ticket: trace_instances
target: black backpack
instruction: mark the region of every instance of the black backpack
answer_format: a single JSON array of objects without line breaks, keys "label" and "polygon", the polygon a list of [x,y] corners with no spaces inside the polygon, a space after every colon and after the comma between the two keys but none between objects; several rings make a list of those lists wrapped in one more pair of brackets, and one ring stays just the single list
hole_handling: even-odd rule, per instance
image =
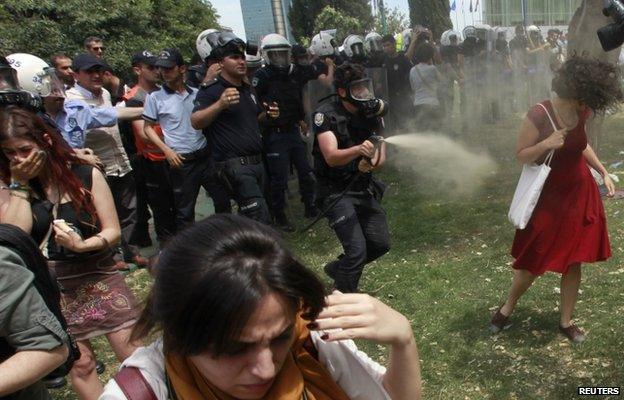
[{"label": "black backpack", "polygon": [[[53,313],[60,323],[63,330],[67,333],[70,340],[68,357],[64,364],[60,366],[49,374],[47,378],[51,379],[61,377],[67,375],[71,369],[75,360],[80,359],[80,353],[76,343],[73,337],[68,331],[67,323],[61,312],[60,301],[60,292],[59,287],[56,281],[51,275],[46,261],[37,245],[30,236],[21,229],[15,226],[7,224],[0,224],[0,246],[6,247],[10,248],[19,254],[26,266],[34,275],[33,284],[38,291],[45,302],[49,310]],[[0,360],[4,360],[13,355],[15,351],[4,338],[0,338]]]}]

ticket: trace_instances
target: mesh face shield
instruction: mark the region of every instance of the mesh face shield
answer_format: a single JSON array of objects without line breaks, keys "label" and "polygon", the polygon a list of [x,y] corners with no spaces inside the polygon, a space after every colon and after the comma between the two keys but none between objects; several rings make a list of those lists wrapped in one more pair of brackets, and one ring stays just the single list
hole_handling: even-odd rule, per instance
[{"label": "mesh face shield", "polygon": [[8,66],[0,66],[0,91],[19,91],[20,89],[18,83],[16,70],[7,65]]},{"label": "mesh face shield", "polygon": [[60,97],[64,98],[66,97],[63,83],[61,81],[58,77],[54,68],[46,68],[41,76],[41,80],[43,87],[41,94],[42,97],[48,97],[46,96],[56,97]]},{"label": "mesh face shield", "polygon": [[271,49],[266,51],[267,57],[269,64],[275,67],[280,68],[286,68],[290,66],[291,60],[291,49]]},{"label": "mesh face shield", "polygon": [[351,45],[351,50],[353,54],[353,58],[359,58],[364,57],[365,54],[364,51],[363,43],[356,43]]},{"label": "mesh face shield", "polygon": [[368,44],[370,48],[371,53],[376,53],[381,52],[383,51],[383,47],[382,43],[381,38],[373,38],[368,41]]}]

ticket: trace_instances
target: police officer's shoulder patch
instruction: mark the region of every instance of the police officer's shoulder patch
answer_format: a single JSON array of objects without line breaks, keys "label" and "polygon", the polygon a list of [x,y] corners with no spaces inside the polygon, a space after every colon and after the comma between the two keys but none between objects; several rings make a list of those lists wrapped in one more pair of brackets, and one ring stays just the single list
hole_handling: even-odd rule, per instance
[{"label": "police officer's shoulder patch", "polygon": [[253,87],[256,87],[257,86],[259,81],[258,77],[253,77],[252,82],[251,82]]},{"label": "police officer's shoulder patch", "polygon": [[213,85],[219,81],[215,78],[207,82],[203,82],[200,86],[202,88],[207,88]]},{"label": "police officer's shoulder patch", "polygon": [[319,112],[317,112],[314,117],[314,124],[319,127],[323,125],[324,121],[324,114]]}]

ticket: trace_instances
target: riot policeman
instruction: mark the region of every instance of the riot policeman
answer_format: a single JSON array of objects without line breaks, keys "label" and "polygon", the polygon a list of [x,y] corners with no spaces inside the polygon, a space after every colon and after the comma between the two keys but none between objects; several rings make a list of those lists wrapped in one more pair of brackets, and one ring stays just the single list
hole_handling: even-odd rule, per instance
[{"label": "riot policeman", "polygon": [[375,32],[371,32],[366,35],[364,45],[367,57],[367,67],[372,68],[377,68],[382,67],[384,60],[384,53],[382,36]]},{"label": "riot policeman", "polygon": [[309,50],[313,59],[311,64],[317,71],[320,74],[318,79],[328,87],[333,84],[335,66],[336,52],[337,45],[333,37],[329,33],[321,32],[312,38]]},{"label": "riot policeman", "polygon": [[[250,49],[250,45],[245,43],[231,32],[213,33],[209,39],[213,45],[211,54],[220,64],[221,71],[214,81],[202,85],[196,97],[194,110],[191,116],[191,124],[196,129],[202,129],[207,138],[218,175],[238,204],[240,214],[265,223],[270,223],[268,208],[263,193],[265,174],[261,156],[262,146],[258,120],[264,119],[266,114],[246,82],[246,65],[245,52],[256,54],[258,49]],[[268,112],[274,113],[275,109]]]},{"label": "riot policeman", "polygon": [[344,39],[343,46],[343,50],[346,57],[348,61],[352,63],[356,63],[363,64],[366,62],[366,56],[364,48],[364,41],[359,35],[351,34]]},{"label": "riot policeman", "polygon": [[364,265],[380,257],[389,250],[389,233],[385,213],[380,204],[384,189],[382,184],[374,178],[372,173],[380,168],[385,163],[385,145],[379,138],[383,125],[382,116],[387,112],[387,103],[374,97],[372,81],[365,77],[363,67],[357,64],[346,63],[336,68],[334,82],[338,96],[326,100],[317,108],[313,118],[315,169],[317,177],[317,189],[318,203],[322,204],[330,226],[335,232],[343,247],[344,253],[325,266],[325,271],[335,282],[335,288],[343,292],[356,292]]},{"label": "riot policeman", "polygon": [[207,83],[215,79],[220,71],[220,67],[217,61],[210,56],[212,50],[212,46],[208,40],[208,36],[220,32],[216,29],[206,29],[199,34],[196,40],[196,49],[201,61],[200,63],[191,66],[187,68],[186,84],[194,88],[198,88],[203,83]]},{"label": "riot policeman", "polygon": [[257,71],[251,83],[261,103],[266,107],[272,106],[279,108],[279,113],[275,118],[267,117],[262,124],[265,143],[265,152],[270,182],[271,199],[270,203],[277,226],[286,231],[294,231],[285,213],[285,196],[291,160],[297,170],[301,195],[306,217],[315,217],[317,212],[314,202],[314,175],[307,157],[307,146],[301,136],[302,131],[308,133],[304,121],[305,116],[303,108],[302,91],[304,85],[310,80],[316,79],[318,75],[313,67],[291,64],[291,46],[285,37],[278,34],[269,34],[262,39],[261,48],[266,65]]}]

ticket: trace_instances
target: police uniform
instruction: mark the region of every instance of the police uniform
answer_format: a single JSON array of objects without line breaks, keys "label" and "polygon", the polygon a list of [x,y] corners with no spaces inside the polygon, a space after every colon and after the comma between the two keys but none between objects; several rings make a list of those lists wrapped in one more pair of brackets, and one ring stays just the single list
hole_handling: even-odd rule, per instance
[{"label": "police uniform", "polygon": [[412,112],[411,89],[409,79],[409,75],[412,65],[403,52],[399,52],[395,57],[391,57],[385,56],[383,66],[386,70],[388,90],[388,99],[392,106],[389,111],[387,116],[384,120],[388,131],[394,132],[400,130],[404,124],[402,123]]},{"label": "police uniform", "polygon": [[240,96],[239,102],[220,112],[211,124],[203,130],[207,138],[220,179],[227,185],[238,204],[240,214],[264,223],[270,223],[268,207],[262,191],[265,178],[265,172],[262,163],[262,144],[259,125],[257,119],[258,115],[264,111],[246,83],[236,86],[219,75],[216,80],[202,85],[197,95],[193,113],[207,108],[219,100],[226,88],[236,88]]},{"label": "police uniform", "polygon": [[360,173],[358,169],[359,157],[344,166],[332,167],[327,164],[318,144],[318,135],[331,131],[336,137],[339,149],[344,149],[359,145],[372,136],[381,133],[382,128],[381,117],[365,117],[360,114],[352,114],[344,108],[341,102],[335,99],[328,99],[319,106],[313,116],[315,171],[317,178],[317,196],[324,209],[335,203],[326,213],[330,227],[334,230],[343,247],[344,253],[325,266],[325,271],[334,279],[336,288],[343,292],[356,292],[364,265],[380,257],[390,249],[389,234],[385,213],[380,204],[383,193],[383,185],[373,177],[371,173]]},{"label": "police uniform", "polygon": [[300,193],[307,213],[314,209],[314,175],[307,157],[307,146],[301,137],[299,122],[306,117],[303,108],[302,91],[303,87],[308,81],[316,79],[319,75],[313,67],[291,65],[288,71],[282,72],[272,66],[266,66],[256,71],[252,83],[260,102],[268,104],[277,103],[279,110],[279,115],[276,119],[267,116],[262,125],[265,144],[265,153],[270,179],[271,205],[275,215],[283,214],[285,206],[285,197],[291,160],[297,169]]}]

